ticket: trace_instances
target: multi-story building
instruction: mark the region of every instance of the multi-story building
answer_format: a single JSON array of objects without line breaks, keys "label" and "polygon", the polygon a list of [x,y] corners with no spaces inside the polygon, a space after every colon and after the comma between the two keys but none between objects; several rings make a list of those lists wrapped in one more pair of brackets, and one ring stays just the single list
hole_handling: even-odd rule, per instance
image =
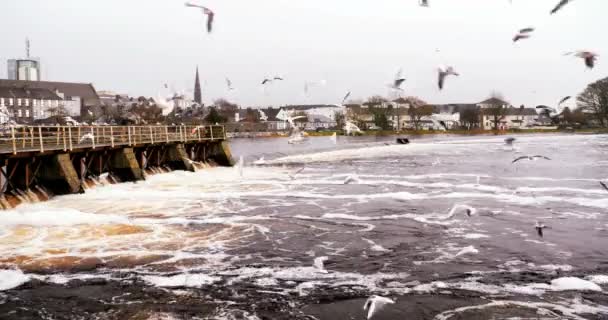
[{"label": "multi-story building", "polygon": [[25,124],[30,124],[37,120],[47,118],[56,114],[63,103],[63,99],[52,91],[46,89],[32,88],[22,88],[0,87],[0,109],[6,108],[8,114],[15,122]]},{"label": "multi-story building", "polygon": [[39,58],[30,57],[30,43],[29,39],[26,39],[26,58],[10,59],[7,62],[7,78],[10,80],[41,81],[41,64]]},{"label": "multi-story building", "polygon": [[63,101],[62,106],[67,112],[69,116],[76,117],[89,112],[96,114],[100,114],[100,100],[95,89],[92,84],[59,82],[37,81],[5,80],[0,79],[0,88],[9,89],[28,89],[26,90],[42,89],[50,91],[60,97]]}]

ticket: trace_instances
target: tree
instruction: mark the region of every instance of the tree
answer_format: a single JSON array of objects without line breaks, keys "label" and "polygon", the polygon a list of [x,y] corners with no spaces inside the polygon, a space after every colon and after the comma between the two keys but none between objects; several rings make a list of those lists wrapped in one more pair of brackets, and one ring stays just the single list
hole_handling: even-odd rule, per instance
[{"label": "tree", "polygon": [[588,85],[586,89],[577,98],[578,105],[582,112],[583,111],[591,114],[599,123],[603,127],[608,126],[608,78],[605,78]]},{"label": "tree", "polygon": [[226,119],[234,119],[235,115],[238,111],[238,105],[230,102],[227,100],[223,98],[219,98],[214,101],[214,106],[219,109],[217,110],[219,114]]},{"label": "tree", "polygon": [[499,92],[493,91],[490,96],[490,99],[494,99],[494,102],[489,107],[484,109],[484,114],[490,116],[493,124],[493,130],[498,130],[500,121],[506,115],[507,111],[506,106],[503,105],[497,102],[499,101],[497,100],[504,101],[503,95]]},{"label": "tree", "polygon": [[382,105],[383,103],[388,101],[387,99],[379,95],[376,95],[369,97],[365,103],[366,105],[375,106]]},{"label": "tree", "polygon": [[372,114],[374,122],[374,125],[382,129],[383,130],[389,130],[390,126],[387,115],[388,111],[386,109],[380,108],[374,108],[370,107],[370,110]]},{"label": "tree", "polygon": [[345,125],[345,117],[344,113],[337,111],[335,112],[334,113],[334,119],[336,123],[336,127],[339,128],[343,128]]},{"label": "tree", "polygon": [[460,111],[460,119],[461,125],[469,129],[473,128],[478,126],[480,122],[480,111],[478,107],[473,107],[475,108],[466,108]]},{"label": "tree", "polygon": [[250,107],[249,106],[246,110],[245,121],[248,122],[255,123],[259,122],[259,112],[256,110],[254,110]]},{"label": "tree", "polygon": [[205,117],[205,121],[208,123],[212,124],[219,123],[224,123],[228,120],[220,114],[215,107],[210,107],[209,112],[209,114]]},{"label": "tree", "polygon": [[408,109],[408,113],[416,131],[420,130],[420,126],[422,122],[422,118],[424,117],[431,116],[433,112],[433,107],[430,105],[422,105],[410,104],[409,108]]}]

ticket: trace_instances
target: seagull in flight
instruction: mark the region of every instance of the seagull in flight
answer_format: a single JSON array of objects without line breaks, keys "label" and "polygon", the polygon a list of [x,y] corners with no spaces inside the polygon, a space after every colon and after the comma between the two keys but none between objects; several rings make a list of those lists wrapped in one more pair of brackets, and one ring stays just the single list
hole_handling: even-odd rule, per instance
[{"label": "seagull in flight", "polygon": [[540,222],[538,221],[536,221],[535,226],[535,228],[537,232],[538,236],[542,238],[543,236],[543,229],[549,228]]},{"label": "seagull in flight", "polygon": [[186,1],[185,6],[188,7],[193,7],[202,9],[204,14],[207,16],[207,32],[210,33],[212,32],[213,26],[214,17],[215,13],[213,11],[206,7],[192,3]]},{"label": "seagull in flight", "polygon": [[522,156],[517,158],[512,161],[512,163],[515,163],[521,160],[527,160],[534,161],[540,159],[551,160],[553,160],[545,156],[540,155],[536,155],[534,156]]},{"label": "seagull in flight", "polygon": [[84,134],[79,141],[79,143],[82,143],[87,140],[91,140],[92,143],[94,141],[94,137],[93,133],[86,133],[88,134]]},{"label": "seagull in flight", "polygon": [[232,87],[232,83],[230,79],[228,78],[226,78],[226,82],[228,90],[232,91],[233,90],[235,89]]},{"label": "seagull in flight", "polygon": [[347,185],[353,183],[359,183],[360,181],[360,180],[356,174],[352,174],[352,175],[347,176],[344,181],[344,184]]},{"label": "seagull in flight", "polygon": [[298,169],[293,172],[289,173],[288,175],[291,180],[295,180],[297,175],[303,171],[304,169],[305,171],[305,167],[302,167]]},{"label": "seagull in flight", "polygon": [[560,10],[563,7],[567,4],[573,0],[560,0],[560,2],[552,9],[550,13],[553,14],[554,14]]},{"label": "seagull in flight", "polygon": [[516,35],[514,36],[513,41],[514,43],[522,39],[527,39],[531,37],[531,34],[535,29],[531,27],[528,28],[520,29]]},{"label": "seagull in flight", "polygon": [[601,186],[608,191],[608,184],[604,182],[600,181]]},{"label": "seagull in flight", "polygon": [[396,303],[392,299],[375,295],[372,295],[372,296],[368,298],[364,305],[363,309],[368,310],[367,319],[371,319],[374,315],[374,314],[378,312],[388,304],[392,304]]},{"label": "seagull in flight", "polygon": [[279,76],[276,76],[272,78],[266,78],[262,81],[262,85],[264,85],[268,83],[274,83],[272,82],[279,80],[277,81],[281,81],[285,80],[283,78]]},{"label": "seagull in flight", "polygon": [[454,68],[451,66],[440,66],[438,69],[438,86],[440,90],[442,90],[444,86],[445,78],[449,75],[459,76],[459,73],[455,72]]},{"label": "seagull in flight", "polygon": [[429,3],[428,0],[420,0],[419,3],[420,6],[425,7],[429,7]]},{"label": "seagull in flight", "polygon": [[584,60],[585,64],[589,69],[593,69],[595,65],[596,60],[599,55],[593,52],[584,50],[580,50],[582,51],[573,52],[569,52],[564,55],[573,55],[576,57],[581,58]]},{"label": "seagull in flight", "polygon": [[507,138],[504,140],[506,144],[510,146],[514,144],[513,143],[516,139],[517,138],[510,137],[508,138]]},{"label": "seagull in flight", "polygon": [[401,87],[401,85],[407,80],[401,76],[402,72],[402,69],[400,69],[397,73],[393,82],[389,87],[395,90],[403,90]]}]

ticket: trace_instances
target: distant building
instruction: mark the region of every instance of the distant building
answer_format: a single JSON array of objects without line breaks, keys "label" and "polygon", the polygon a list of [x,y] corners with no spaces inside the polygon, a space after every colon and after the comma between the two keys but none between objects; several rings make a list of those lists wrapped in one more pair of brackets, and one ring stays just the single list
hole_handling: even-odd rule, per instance
[{"label": "distant building", "polygon": [[4,87],[0,86],[0,110],[7,110],[9,117],[17,123],[26,124],[32,124],[36,120],[43,119],[57,115],[58,108],[63,105],[63,99],[53,92],[47,89],[35,88],[13,87]]},{"label": "distant building", "polygon": [[92,84],[58,82],[36,81],[4,80],[0,80],[0,88],[5,92],[12,90],[17,91],[22,89],[32,91],[42,89],[50,91],[60,98],[62,107],[65,108],[69,115],[73,117],[77,117],[87,112],[99,113],[100,100],[95,89]]},{"label": "distant building", "polygon": [[7,62],[7,78],[10,80],[39,81],[41,80],[41,66],[40,59],[36,58],[30,57],[30,43],[28,39],[26,39],[26,57],[24,58],[9,59]]}]

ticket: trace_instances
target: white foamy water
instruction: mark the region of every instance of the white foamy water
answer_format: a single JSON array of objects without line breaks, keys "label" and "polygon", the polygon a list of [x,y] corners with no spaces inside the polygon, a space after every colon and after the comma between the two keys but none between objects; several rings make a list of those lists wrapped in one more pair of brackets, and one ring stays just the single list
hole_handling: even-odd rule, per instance
[{"label": "white foamy water", "polygon": [[[0,217],[0,267],[27,270],[26,274],[10,271],[19,281],[4,284],[12,289],[31,278],[65,287],[99,278],[112,282],[141,279],[143,284],[183,295],[204,296],[219,305],[214,314],[238,318],[245,314],[253,318],[259,315],[239,308],[272,296],[289,302],[279,308],[301,310],[301,301],[314,301],[322,291],[325,298],[344,293],[395,295],[445,294],[447,300],[459,298],[459,290],[477,292],[490,301],[488,305],[438,312],[438,317],[455,317],[466,312],[500,307],[490,300],[507,296],[523,299],[542,297],[548,305],[528,304],[530,308],[576,316],[585,308],[601,314],[603,306],[587,301],[571,308],[561,303],[573,293],[592,292],[602,294],[606,284],[605,270],[598,269],[608,253],[605,244],[608,198],[595,178],[608,176],[608,167],[590,165],[604,157],[601,147],[583,142],[596,140],[596,136],[535,136],[518,138],[517,147],[521,153],[549,153],[554,160],[513,166],[510,161],[520,153],[503,148],[503,137],[414,139],[410,145],[386,145],[381,141],[316,147],[312,137],[309,145],[277,145],[277,140],[251,140],[232,151],[244,160],[239,168],[210,168],[196,172],[174,172],[148,176],[146,181],[94,187],[84,194],[59,197],[42,204],[25,205],[6,212]],[[541,239],[533,228],[536,219],[549,226]],[[357,175],[359,183],[343,184],[348,175]],[[525,308],[517,303],[501,302],[506,309]],[[265,160],[254,167],[250,163],[264,156]],[[237,298],[225,297],[227,290]],[[589,277],[579,276],[583,269]]]}]

